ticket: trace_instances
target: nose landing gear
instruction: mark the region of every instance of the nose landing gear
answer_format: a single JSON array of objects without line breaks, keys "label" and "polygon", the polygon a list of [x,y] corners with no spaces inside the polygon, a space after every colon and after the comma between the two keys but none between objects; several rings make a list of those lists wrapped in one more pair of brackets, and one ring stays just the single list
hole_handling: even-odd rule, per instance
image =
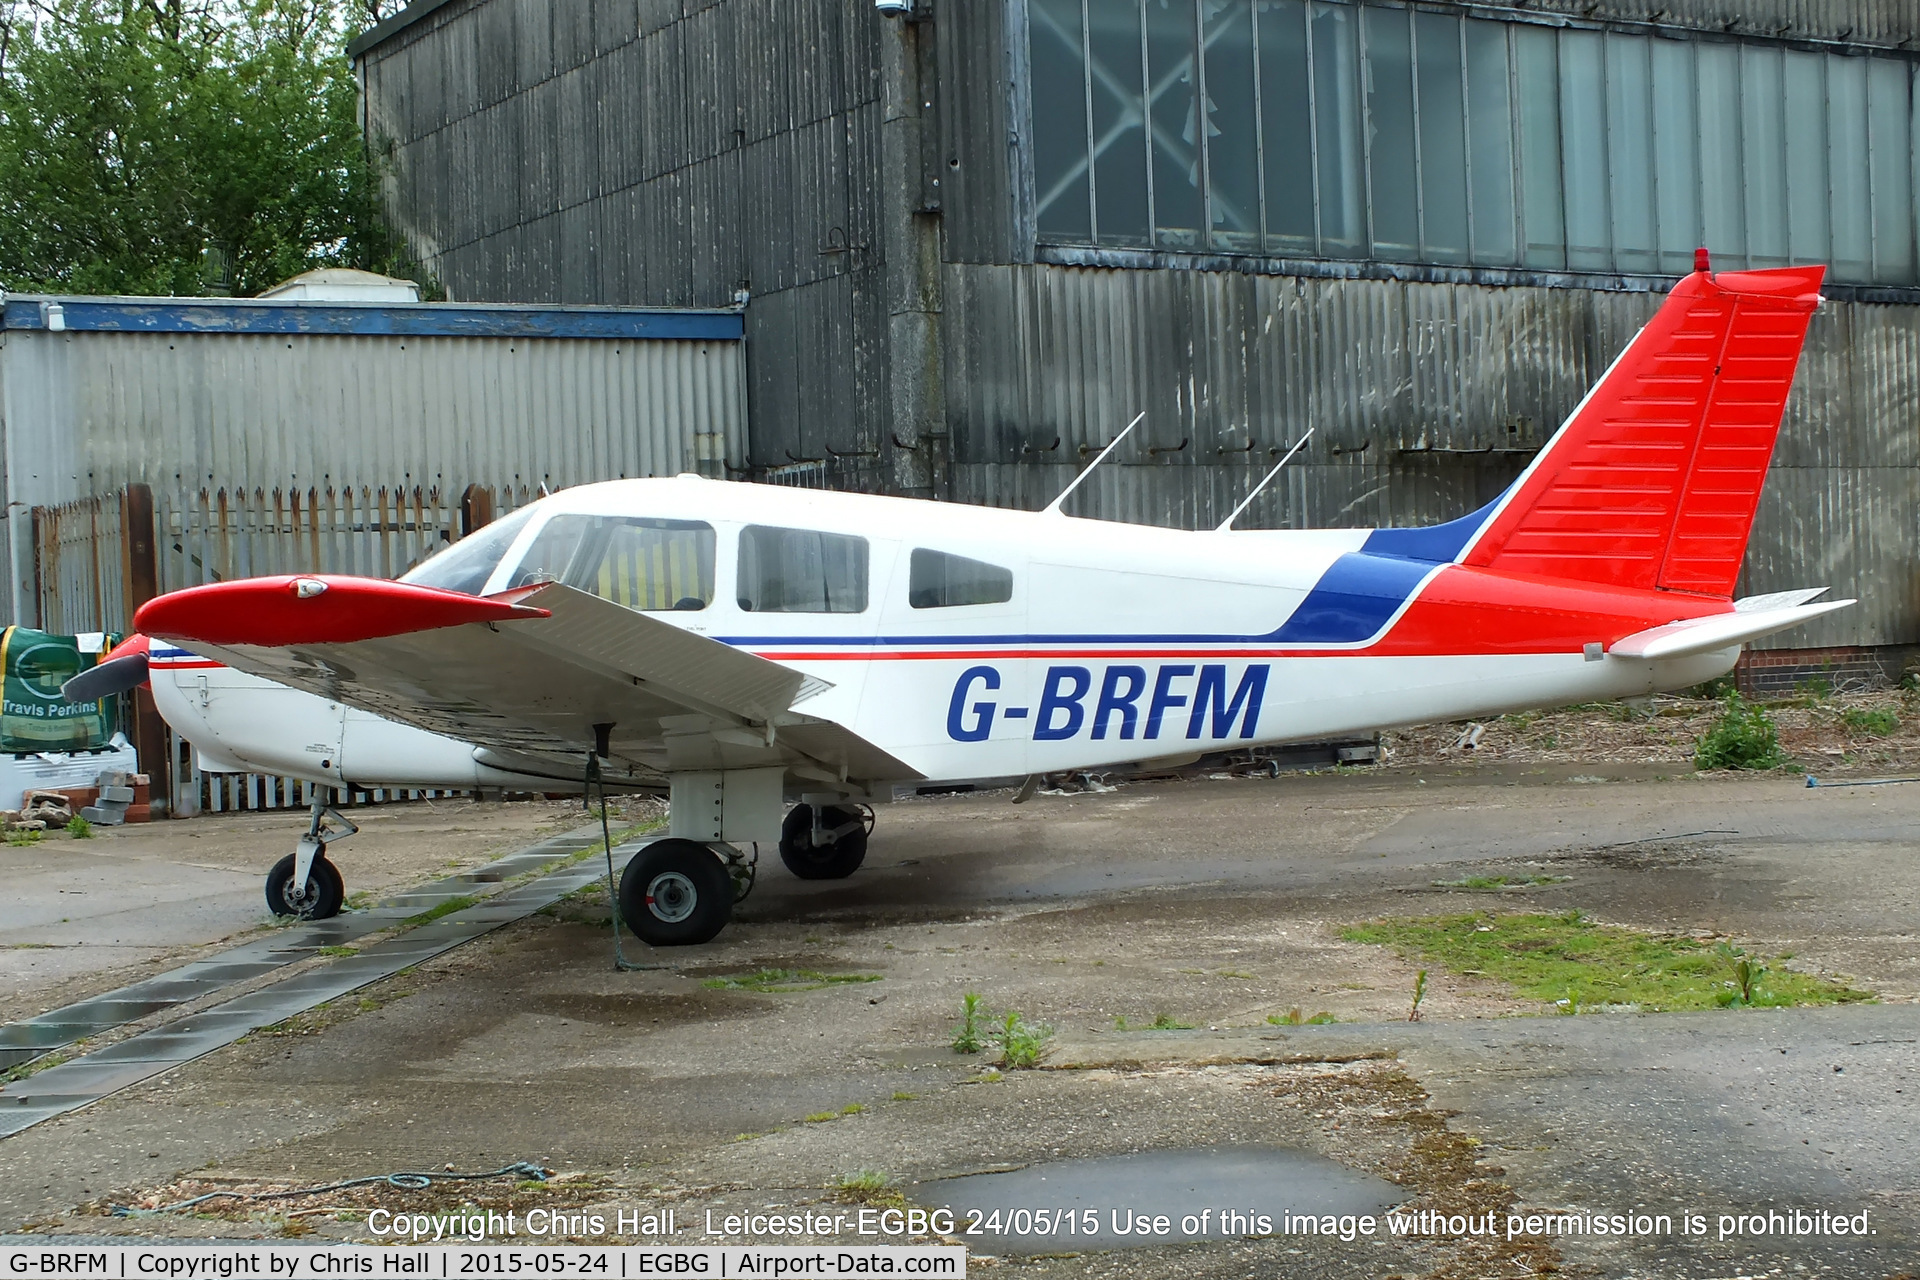
[{"label": "nose landing gear", "polygon": [[359,827],[332,808],[333,788],[320,788],[311,804],[309,829],[296,845],[296,851],[277,862],[266,877],[265,892],[268,907],[275,915],[313,920],[331,918],[339,913],[344,903],[344,882],[339,870],[325,856],[327,845],[357,833]]},{"label": "nose landing gear", "polygon": [[816,805],[801,802],[790,811],[783,822],[779,850],[783,863],[800,879],[840,879],[852,875],[863,862],[874,821],[873,811],[868,806]]}]

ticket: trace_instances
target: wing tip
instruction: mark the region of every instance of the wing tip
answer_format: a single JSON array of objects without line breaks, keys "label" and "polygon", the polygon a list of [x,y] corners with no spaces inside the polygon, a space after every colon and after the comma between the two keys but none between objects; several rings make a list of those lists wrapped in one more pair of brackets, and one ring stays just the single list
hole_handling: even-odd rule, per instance
[{"label": "wing tip", "polygon": [[392,580],[329,575],[278,575],[196,586],[157,597],[139,608],[133,621],[141,633],[174,642],[277,647],[303,643],[351,642],[474,623],[548,617],[547,610]]}]

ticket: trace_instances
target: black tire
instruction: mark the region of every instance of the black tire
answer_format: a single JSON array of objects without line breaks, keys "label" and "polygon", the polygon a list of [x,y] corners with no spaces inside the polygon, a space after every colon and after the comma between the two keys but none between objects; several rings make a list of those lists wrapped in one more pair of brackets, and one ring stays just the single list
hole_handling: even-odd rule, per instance
[{"label": "black tire", "polygon": [[859,809],[843,806],[829,806],[822,813],[822,825],[829,829],[856,823],[853,828],[829,845],[815,847],[811,840],[813,813],[812,806],[802,804],[794,807],[783,822],[779,850],[782,861],[793,874],[802,879],[814,880],[841,879],[852,875],[862,864],[867,850],[868,830],[865,814]]},{"label": "black tire", "polygon": [[344,903],[344,885],[340,871],[322,854],[316,856],[311,866],[304,897],[292,894],[295,857],[289,854],[274,865],[266,878],[265,893],[268,906],[277,915],[312,920],[327,919],[338,915]]},{"label": "black tire", "polygon": [[620,882],[620,911],[627,925],[640,940],[654,947],[697,945],[711,941],[730,920],[736,889],[723,861],[707,847],[689,840],[669,839],[650,844],[628,862]]}]

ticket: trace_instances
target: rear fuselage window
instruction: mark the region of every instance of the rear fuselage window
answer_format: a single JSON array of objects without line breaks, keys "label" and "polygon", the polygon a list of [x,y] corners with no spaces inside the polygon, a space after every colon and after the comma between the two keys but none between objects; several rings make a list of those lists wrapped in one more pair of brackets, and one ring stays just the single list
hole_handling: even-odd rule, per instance
[{"label": "rear fuselage window", "polygon": [[968,558],[926,549],[914,549],[910,558],[909,602],[912,608],[923,609],[1001,603],[1011,600],[1013,576],[1010,570]]},{"label": "rear fuselage window", "polygon": [[556,581],[638,611],[687,611],[707,608],[713,598],[716,536],[712,526],[699,522],[590,515],[557,515],[543,527],[512,576],[510,587]]},{"label": "rear fuselage window", "polygon": [[868,598],[868,543],[863,538],[798,529],[748,525],[741,533],[737,596],[741,610],[753,612],[816,613],[860,613],[866,609]]}]

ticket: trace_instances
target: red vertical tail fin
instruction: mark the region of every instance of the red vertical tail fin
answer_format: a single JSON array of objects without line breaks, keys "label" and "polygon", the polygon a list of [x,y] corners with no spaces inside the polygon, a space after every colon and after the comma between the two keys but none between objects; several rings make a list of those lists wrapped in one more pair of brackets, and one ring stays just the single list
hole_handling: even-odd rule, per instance
[{"label": "red vertical tail fin", "polygon": [[1702,270],[1683,279],[1521,478],[1462,556],[1462,563],[1519,574],[1731,598],[1824,268],[1797,267],[1714,275]]}]

